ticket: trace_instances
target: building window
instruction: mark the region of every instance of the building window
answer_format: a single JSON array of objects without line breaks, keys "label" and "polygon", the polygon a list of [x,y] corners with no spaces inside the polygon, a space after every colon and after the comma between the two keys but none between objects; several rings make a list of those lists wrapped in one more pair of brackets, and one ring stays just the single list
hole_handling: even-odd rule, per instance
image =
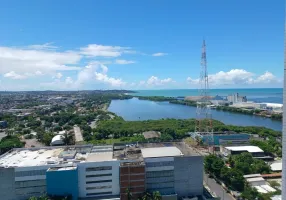
[{"label": "building window", "polygon": [[99,189],[105,189],[112,188],[112,186],[108,185],[110,186],[101,186],[91,187],[87,187],[86,190],[90,190]]},{"label": "building window", "polygon": [[27,181],[19,181],[15,182],[15,188],[21,188],[36,187],[45,187],[46,185],[46,181],[44,180],[31,180]]},{"label": "building window", "polygon": [[99,171],[108,170],[112,170],[112,166],[104,166],[100,167],[96,167],[86,168],[86,171]]},{"label": "building window", "polygon": [[173,177],[174,175],[174,171],[172,170],[165,170],[163,171],[157,171],[147,172],[146,174],[146,178],[150,178],[163,177]]},{"label": "building window", "polygon": [[148,189],[159,189],[170,188],[174,188],[174,182],[169,182],[165,183],[149,183],[146,185]]},{"label": "building window", "polygon": [[172,161],[165,161],[163,162],[148,162],[146,163],[146,167],[155,167],[170,166],[174,166],[174,162]]},{"label": "building window", "polygon": [[25,171],[19,171],[15,172],[15,177],[18,177],[31,176],[46,175],[46,171],[48,170],[44,169],[46,170],[41,170]]},{"label": "building window", "polygon": [[100,181],[87,181],[86,184],[97,183],[111,182],[113,181],[111,180],[102,180]]},{"label": "building window", "polygon": [[112,176],[112,174],[110,173],[106,174],[102,174],[92,175],[86,175],[86,178],[97,177],[103,177],[108,176]]},{"label": "building window", "polygon": [[85,194],[88,196],[99,195],[105,195],[112,194],[112,192],[102,192],[98,193],[89,193]]}]

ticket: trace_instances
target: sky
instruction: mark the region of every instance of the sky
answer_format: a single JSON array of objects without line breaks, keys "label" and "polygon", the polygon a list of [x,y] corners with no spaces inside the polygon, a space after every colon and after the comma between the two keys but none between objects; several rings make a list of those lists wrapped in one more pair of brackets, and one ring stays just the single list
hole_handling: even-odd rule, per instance
[{"label": "sky", "polygon": [[45,1],[31,0],[27,2],[12,0],[1,1],[0,12],[0,90],[76,90],[109,89],[177,89],[198,88],[201,68],[201,62],[202,40],[206,40],[207,62],[210,88],[261,88],[282,87],[283,78],[284,24],[284,0],[278,0],[242,0],[238,1],[220,0],[193,0],[147,0],[143,1],[125,0],[87,0],[83,1],[65,0],[58,1],[54,0]]}]

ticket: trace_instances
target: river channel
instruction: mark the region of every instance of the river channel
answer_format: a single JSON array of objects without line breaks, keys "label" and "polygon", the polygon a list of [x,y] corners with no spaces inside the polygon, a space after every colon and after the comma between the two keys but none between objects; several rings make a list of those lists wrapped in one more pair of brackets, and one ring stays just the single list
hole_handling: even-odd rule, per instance
[{"label": "river channel", "polygon": [[[112,100],[108,110],[115,113],[119,116],[123,117],[126,121],[147,120],[153,120],[165,118],[174,118],[179,119],[196,118],[196,107],[191,107],[183,105],[173,104],[168,103],[170,102],[157,102],[145,100],[140,100],[136,98],[125,100]],[[236,113],[226,112],[222,111],[212,110],[212,118],[220,121],[228,125],[249,126],[263,126],[275,130],[282,131],[282,123],[283,122],[257,116],[247,115]]]}]

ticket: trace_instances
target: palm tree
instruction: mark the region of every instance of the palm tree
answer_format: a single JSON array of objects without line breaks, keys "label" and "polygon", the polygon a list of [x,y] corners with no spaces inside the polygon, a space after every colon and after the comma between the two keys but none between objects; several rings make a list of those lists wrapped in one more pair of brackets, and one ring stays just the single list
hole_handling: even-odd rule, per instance
[{"label": "palm tree", "polygon": [[38,197],[30,197],[29,200],[49,200],[49,198],[45,195]]},{"label": "palm tree", "polygon": [[150,193],[146,192],[145,192],[142,198],[142,200],[151,200],[152,199],[152,195]]},{"label": "palm tree", "polygon": [[14,134],[13,130],[8,129],[10,130],[6,129],[5,134],[8,136],[12,136]]},{"label": "palm tree", "polygon": [[132,199],[132,194],[129,188],[127,188],[126,191],[127,195],[127,199],[130,200]]},{"label": "palm tree", "polygon": [[155,191],[154,193],[153,191],[153,195],[152,199],[155,200],[162,200],[162,197],[159,191]]},{"label": "palm tree", "polygon": [[66,132],[61,136],[63,137],[61,137],[65,145],[69,145],[73,143],[73,136],[70,134]]}]

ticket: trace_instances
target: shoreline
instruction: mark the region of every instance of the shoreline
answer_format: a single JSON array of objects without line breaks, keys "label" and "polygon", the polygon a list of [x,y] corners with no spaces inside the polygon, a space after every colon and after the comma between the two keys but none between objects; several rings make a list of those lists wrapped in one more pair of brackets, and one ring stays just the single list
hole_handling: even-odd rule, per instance
[{"label": "shoreline", "polygon": [[[263,110],[254,109],[250,110],[242,108],[240,108],[229,106],[215,106],[210,108],[216,110],[225,112],[238,113],[244,115],[252,115],[264,118],[268,118],[275,121],[282,121],[283,117],[283,113],[279,113],[265,114],[264,115]],[[198,104],[194,101],[186,100],[179,100],[177,99],[181,97],[174,97],[154,96],[139,96],[133,95],[134,98],[138,98],[140,100],[145,100],[157,102],[164,102],[162,101],[168,102],[172,104],[178,104],[188,106],[196,107],[197,105]]]}]

